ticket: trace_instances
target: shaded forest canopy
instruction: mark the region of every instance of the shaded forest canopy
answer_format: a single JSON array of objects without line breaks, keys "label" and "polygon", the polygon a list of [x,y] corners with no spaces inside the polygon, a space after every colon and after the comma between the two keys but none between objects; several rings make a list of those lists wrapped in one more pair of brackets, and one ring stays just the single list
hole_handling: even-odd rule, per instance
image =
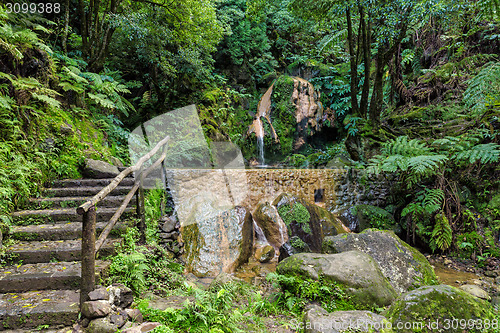
[{"label": "shaded forest canopy", "polygon": [[[321,104],[332,116],[324,128],[299,151],[283,154],[270,137],[265,137],[266,149],[280,157],[276,164],[298,167],[321,167],[337,158],[351,167],[396,174],[398,181],[393,193],[394,201],[385,209],[395,216],[404,229],[407,240],[435,251],[455,251],[463,255],[500,256],[497,244],[500,225],[499,159],[500,103],[500,33],[498,0],[463,1],[443,0],[399,0],[390,2],[313,0],[200,0],[66,0],[43,2],[61,5],[59,12],[29,13],[4,4],[0,8],[0,214],[3,224],[9,224],[9,213],[37,193],[44,182],[57,178],[80,177],[80,167],[86,157],[112,161],[115,157],[127,164],[127,137],[129,130],[158,114],[192,103],[196,104],[207,140],[235,142],[248,160],[256,156],[255,137],[245,135],[253,119],[260,96],[274,82],[287,82],[287,76],[298,76],[309,80],[321,94]],[[288,108],[284,84],[281,96],[275,94],[273,108]],[[275,127],[279,135],[294,135],[285,125]]]}]

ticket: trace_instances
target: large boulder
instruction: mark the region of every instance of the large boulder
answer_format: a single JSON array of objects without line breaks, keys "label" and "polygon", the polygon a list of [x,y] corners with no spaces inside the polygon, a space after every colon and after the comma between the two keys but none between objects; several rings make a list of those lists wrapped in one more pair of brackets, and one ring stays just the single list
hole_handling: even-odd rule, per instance
[{"label": "large boulder", "polygon": [[258,226],[260,227],[270,245],[272,245],[276,251],[288,240],[288,236],[287,227],[280,216],[276,207],[267,202],[259,204],[253,213],[253,217]]},{"label": "large boulder", "polygon": [[282,261],[277,267],[277,273],[287,275],[297,275],[318,280],[322,276],[325,280],[329,280],[340,284],[345,287],[347,292],[351,294],[355,302],[368,306],[387,306],[396,298],[397,294],[394,289],[383,275],[375,261],[367,254],[357,251],[349,251],[337,254],[326,254],[304,253],[296,254]]},{"label": "large boulder", "polygon": [[336,216],[327,210],[307,201],[302,197],[286,193],[283,193],[275,199],[272,205],[275,206],[281,218],[286,225],[289,238],[296,236],[305,243],[312,252],[320,252],[324,237],[349,232],[349,231]]},{"label": "large boulder", "polygon": [[381,332],[386,333],[393,332],[391,328],[391,323],[384,317],[369,311],[338,311],[331,313],[316,305],[312,306],[304,315],[303,326],[305,333],[328,333],[355,332]]},{"label": "large boulder", "polygon": [[491,325],[493,318],[492,307],[488,303],[452,286],[444,285],[436,285],[434,286],[425,286],[404,294],[385,312],[385,316],[392,322],[393,326],[401,332],[485,332],[486,325],[487,320]]},{"label": "large boulder", "polygon": [[432,267],[424,256],[418,251],[403,241],[391,231],[387,231],[372,229],[368,229],[358,234],[346,234],[330,237],[326,237],[323,244],[323,252],[328,253],[338,253],[355,250],[369,254],[378,264],[383,274],[389,281],[397,292],[402,293],[414,288],[429,284],[435,283],[437,278]]},{"label": "large boulder", "polygon": [[239,206],[230,209],[222,210],[218,209],[215,203],[210,201],[201,201],[194,206],[187,220],[181,228],[181,233],[184,244],[184,256],[186,270],[199,277],[216,276],[222,272],[231,272],[247,261],[252,254],[253,242],[253,223],[251,214],[246,208]]},{"label": "large boulder", "polygon": [[85,159],[85,165],[83,171],[84,176],[91,178],[99,179],[104,178],[114,178],[120,173],[117,167],[106,162],[97,160],[89,159]]}]

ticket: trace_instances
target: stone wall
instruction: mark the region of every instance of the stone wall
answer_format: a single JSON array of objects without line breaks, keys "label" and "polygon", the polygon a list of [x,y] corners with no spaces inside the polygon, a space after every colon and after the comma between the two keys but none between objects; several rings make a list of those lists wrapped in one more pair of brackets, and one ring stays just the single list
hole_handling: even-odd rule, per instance
[{"label": "stone wall", "polygon": [[260,201],[272,201],[281,193],[286,192],[301,195],[311,202],[315,202],[331,211],[336,212],[360,203],[378,205],[384,204],[389,193],[390,181],[384,179],[380,176],[373,175],[365,176],[355,170],[335,169],[172,169],[167,171],[167,178],[181,223],[186,220],[196,207],[202,202],[209,201],[215,203],[220,207],[221,211],[237,205],[245,206],[252,212]]}]

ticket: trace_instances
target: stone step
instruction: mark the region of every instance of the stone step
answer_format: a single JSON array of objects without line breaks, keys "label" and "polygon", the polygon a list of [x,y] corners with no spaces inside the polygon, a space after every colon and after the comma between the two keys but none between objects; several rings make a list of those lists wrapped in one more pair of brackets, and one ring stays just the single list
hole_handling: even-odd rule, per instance
[{"label": "stone step", "polygon": [[48,325],[52,327],[63,326],[71,326],[78,319],[79,309],[79,292],[75,290],[47,290],[45,291],[33,291],[21,293],[12,293],[0,294],[0,330],[33,328],[32,332],[41,325]]},{"label": "stone step", "polygon": [[[82,222],[69,222],[71,223],[66,223],[20,226],[15,226],[11,227],[10,237],[15,240],[28,241],[63,240],[68,240],[81,238]],[[118,222],[114,227],[110,234],[110,237],[119,235],[126,231],[128,223]],[[96,229],[99,234],[104,228],[108,222],[96,222]]]},{"label": "stone step", "polygon": [[[12,213],[15,225],[47,224],[48,223],[82,222],[82,216],[76,213],[76,208],[62,208],[58,209],[27,210]],[[96,217],[97,221],[108,221],[116,211],[116,208],[98,208]],[[126,207],[124,214],[129,213],[135,211],[133,207]]]},{"label": "stone step", "polygon": [[[52,188],[62,188],[83,187],[97,187],[102,188],[108,185],[114,178],[105,178],[103,179],[73,179],[57,180],[53,182],[50,186]],[[125,178],[120,182],[119,186],[131,186],[135,183],[133,178]]]},{"label": "stone step", "polygon": [[[55,262],[53,263],[47,263],[27,264],[12,266],[8,266],[0,269],[0,293],[23,292],[34,290],[42,290],[59,289],[63,290],[76,289],[80,288],[81,274],[81,262]],[[104,277],[107,273],[110,262],[97,260],[96,263],[96,282],[101,276]]]},{"label": "stone step", "polygon": [[[12,254],[17,261],[21,261],[25,264],[41,263],[53,261],[76,261],[81,259],[81,239],[75,240],[45,241],[20,241],[10,246],[6,247],[6,252]],[[99,252],[99,256],[103,257],[111,255],[115,253],[115,247],[121,240],[108,238]]]},{"label": "stone step", "polygon": [[[91,196],[82,196],[78,197],[61,197],[39,198],[33,198],[29,200],[31,209],[36,209],[61,208],[77,207],[84,203],[92,198]],[[99,207],[119,207],[125,198],[124,194],[120,196],[108,196],[99,202]],[[135,206],[135,200],[132,200],[129,204],[129,206]]]},{"label": "stone step", "polygon": [[[70,326],[69,327],[57,328],[46,328],[48,329],[40,328],[36,328],[36,333],[73,333],[73,328],[74,327]],[[33,329],[16,329],[14,330],[5,330],[1,332],[8,333],[34,333]]]},{"label": "stone step", "polygon": [[[52,188],[48,188],[44,190],[44,195],[48,197],[63,197],[86,196],[92,196],[98,193],[103,187],[97,187],[81,186],[79,187],[74,187]],[[109,195],[125,195],[129,193],[133,186],[122,186],[120,185],[115,188]]]}]

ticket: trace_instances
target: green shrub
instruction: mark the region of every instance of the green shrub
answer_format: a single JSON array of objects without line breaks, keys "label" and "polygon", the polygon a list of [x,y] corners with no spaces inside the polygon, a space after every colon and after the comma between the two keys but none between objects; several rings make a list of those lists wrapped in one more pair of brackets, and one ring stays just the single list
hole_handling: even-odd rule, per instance
[{"label": "green shrub", "polygon": [[278,212],[284,222],[288,226],[293,222],[297,223],[301,226],[303,231],[307,233],[312,233],[310,228],[309,223],[311,217],[310,214],[305,206],[298,202],[291,205],[287,204],[282,205],[278,208]]},{"label": "green shrub", "polygon": [[272,282],[275,286],[280,288],[281,292],[274,295],[274,302],[280,307],[297,315],[301,314],[306,304],[313,301],[318,302],[329,312],[335,311],[352,310],[356,309],[356,305],[351,301],[349,296],[340,285],[334,282],[324,280],[321,276],[319,280],[307,279],[296,276],[288,276],[275,273],[270,273],[267,277],[268,281]]}]

